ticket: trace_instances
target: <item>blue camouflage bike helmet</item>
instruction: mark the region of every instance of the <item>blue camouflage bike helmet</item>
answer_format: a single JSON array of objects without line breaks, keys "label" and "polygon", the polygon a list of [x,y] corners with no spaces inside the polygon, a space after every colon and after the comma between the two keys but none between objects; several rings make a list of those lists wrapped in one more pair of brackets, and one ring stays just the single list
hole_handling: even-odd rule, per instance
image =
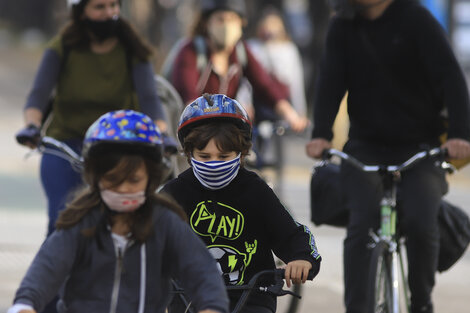
[{"label": "blue camouflage bike helmet", "polygon": [[131,110],[119,110],[106,113],[96,120],[88,129],[84,138],[82,155],[85,159],[100,153],[119,150],[143,152],[157,161],[161,161],[163,141],[160,131],[151,118],[142,113]]},{"label": "blue camouflage bike helmet", "polygon": [[210,119],[217,120],[224,120],[235,124],[239,128],[246,133],[249,138],[251,138],[252,124],[245,110],[241,104],[235,100],[223,94],[205,94],[186,106],[181,115],[178,127],[178,138],[182,146],[184,145],[184,139],[191,129]]}]

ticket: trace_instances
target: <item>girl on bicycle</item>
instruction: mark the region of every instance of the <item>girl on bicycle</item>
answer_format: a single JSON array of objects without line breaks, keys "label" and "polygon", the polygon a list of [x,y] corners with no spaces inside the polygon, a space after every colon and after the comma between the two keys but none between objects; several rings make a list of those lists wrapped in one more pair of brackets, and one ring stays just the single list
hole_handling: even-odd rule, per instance
[{"label": "girl on bicycle", "polygon": [[[260,271],[276,268],[272,252],[287,264],[285,277],[288,287],[293,283],[304,283],[309,272],[318,273],[321,259],[316,247],[314,238],[308,228],[296,222],[282,204],[268,185],[256,174],[243,168],[242,163],[251,146],[251,123],[244,108],[236,101],[222,94],[211,95],[205,94],[187,106],[181,116],[178,129],[178,137],[191,167],[163,187],[162,192],[172,195],[182,206],[188,215],[191,228],[203,239],[208,249],[217,261],[219,269],[227,285],[241,285],[249,281],[252,276]],[[245,309],[255,312],[276,312],[276,298],[270,295],[254,292],[251,296]],[[230,295],[232,307],[236,304],[239,294]]]},{"label": "girl on bicycle", "polygon": [[41,247],[16,293],[14,304],[8,312],[39,312],[60,289],[60,299],[57,306],[59,312],[164,312],[170,298],[170,276],[179,279],[192,298],[197,311],[206,313],[227,312],[228,301],[223,282],[218,274],[215,262],[203,244],[187,225],[185,213],[176,203],[162,195],[156,194],[162,175],[162,138],[158,128],[147,115],[130,110],[108,112],[98,119],[88,130],[84,140],[84,179],[87,184],[60,215],[57,224],[57,229]]}]

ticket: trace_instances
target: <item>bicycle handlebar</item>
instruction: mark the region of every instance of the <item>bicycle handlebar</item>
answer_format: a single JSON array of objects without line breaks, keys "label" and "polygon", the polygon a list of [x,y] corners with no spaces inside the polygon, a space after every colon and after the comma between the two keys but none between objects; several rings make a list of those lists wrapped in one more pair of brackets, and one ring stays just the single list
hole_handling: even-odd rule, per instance
[{"label": "bicycle handlebar", "polygon": [[[285,273],[285,269],[279,268],[272,270],[267,270],[259,272],[253,276],[247,284],[243,286],[228,286],[227,289],[228,291],[233,290],[243,290],[243,294],[239,299],[232,313],[237,313],[241,311],[248,299],[248,298],[252,291],[256,289],[259,279],[264,276],[270,275],[274,275],[275,284],[268,286],[259,286],[257,290],[262,292],[266,292],[276,296],[281,296],[289,294],[296,297],[300,299],[301,296],[288,290],[283,289]],[[313,272],[309,270],[308,280],[313,280],[314,276]]]},{"label": "bicycle handlebar", "polygon": [[425,158],[437,156],[443,158],[440,164],[442,168],[452,174],[456,170],[454,166],[443,159],[447,154],[447,150],[443,148],[433,148],[433,149],[421,151],[412,156],[407,160],[401,164],[395,165],[367,165],[358,160],[350,155],[344,152],[334,149],[328,149],[323,152],[323,159],[325,160],[329,159],[333,156],[336,156],[347,162],[351,165],[362,171],[367,172],[377,172],[382,171],[391,173],[396,172],[401,172],[413,166]]},{"label": "bicycle handlebar", "polygon": [[[226,286],[227,291],[243,291],[235,307],[231,313],[238,313],[242,310],[246,303],[252,291],[256,290],[261,292],[265,292],[277,296],[283,296],[288,294],[296,297],[300,299],[302,297],[295,293],[288,290],[283,290],[285,273],[285,269],[281,268],[274,269],[261,271],[255,274],[250,280],[247,284],[243,285]],[[261,277],[266,277],[270,275],[274,277],[274,284],[267,286],[259,286],[258,283]],[[179,294],[184,293],[184,289],[179,288],[174,282],[174,288],[173,292]],[[310,270],[308,275],[307,280],[313,280],[314,276],[314,272]]]},{"label": "bicycle handlebar", "polygon": [[48,153],[62,158],[70,162],[72,165],[80,170],[83,168],[83,161],[84,163],[83,157],[78,154],[71,148],[65,143],[48,136],[42,136],[39,140],[37,147],[38,151],[42,153]]},{"label": "bicycle handlebar", "polygon": [[[82,156],[78,154],[65,143],[48,136],[44,136],[39,139],[37,147],[38,151],[42,153],[47,153],[55,155],[64,159],[70,162],[71,164],[79,169],[82,169],[84,160]],[[163,144],[165,151],[169,153],[169,155],[173,155],[177,153],[176,145],[169,135],[165,135],[164,138],[164,144]],[[171,163],[166,155],[163,155],[163,161],[165,165],[169,168],[171,168]]]},{"label": "bicycle handlebar", "polygon": [[[246,290],[254,288],[260,279],[260,278],[264,276],[273,275],[276,282],[279,281],[283,281],[283,280],[285,276],[285,269],[281,268],[277,268],[272,270],[267,270],[261,271],[254,275],[247,284],[239,286],[233,285],[235,286],[227,286],[227,290]],[[312,270],[311,272],[310,270],[308,275],[307,280],[313,280],[314,276]],[[267,290],[263,289],[268,288],[269,287],[260,287],[264,290],[261,291],[265,291],[270,292]]]},{"label": "bicycle handlebar", "polygon": [[77,162],[83,162],[83,158],[67,145],[66,144],[51,137],[45,136],[40,139],[39,146],[40,147],[45,149],[49,146],[51,146],[58,149],[64,153],[69,157],[73,159]]}]

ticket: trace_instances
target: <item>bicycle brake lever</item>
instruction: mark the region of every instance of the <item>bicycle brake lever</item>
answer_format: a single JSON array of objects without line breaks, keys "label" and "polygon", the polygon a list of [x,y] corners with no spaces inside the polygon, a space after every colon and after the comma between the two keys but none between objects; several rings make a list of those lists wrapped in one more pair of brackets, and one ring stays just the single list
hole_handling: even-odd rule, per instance
[{"label": "bicycle brake lever", "polygon": [[297,298],[299,299],[303,298],[298,294],[288,290],[284,290],[283,288],[283,294],[280,296],[288,294]]},{"label": "bicycle brake lever", "polygon": [[33,149],[32,149],[25,154],[24,158],[25,160],[36,154],[40,154],[41,153],[38,147],[37,147]]},{"label": "bicycle brake lever", "polygon": [[272,294],[276,296],[280,296],[289,295],[293,296],[299,299],[301,299],[301,296],[289,290],[287,290],[283,289],[283,282],[282,284],[278,284],[267,287],[262,287],[261,290]]},{"label": "bicycle brake lever", "polygon": [[300,299],[302,297],[301,296],[289,290],[287,290],[283,289],[284,284],[283,275],[281,275],[281,272],[277,272],[275,280],[275,284],[271,285],[267,287],[260,287],[261,292],[262,291],[267,292],[276,296],[280,296],[289,295],[296,297]]}]

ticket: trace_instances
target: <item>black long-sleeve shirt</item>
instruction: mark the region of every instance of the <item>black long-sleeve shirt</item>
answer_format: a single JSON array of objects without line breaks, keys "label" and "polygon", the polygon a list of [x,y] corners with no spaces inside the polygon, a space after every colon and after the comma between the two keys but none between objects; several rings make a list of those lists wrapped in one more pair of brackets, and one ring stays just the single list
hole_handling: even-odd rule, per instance
[{"label": "black long-sleeve shirt", "polygon": [[314,123],[313,138],[332,138],[332,126],[343,96],[348,90],[348,110],[350,121],[349,139],[375,144],[396,145],[404,145],[425,143],[434,144],[445,130],[441,113],[445,107],[448,113],[448,138],[470,139],[469,99],[466,82],[443,29],[427,10],[414,0],[395,0],[380,17],[374,20],[368,20],[358,16],[351,20],[333,17],[330,23],[314,101]]},{"label": "black long-sleeve shirt", "polygon": [[[188,169],[173,180],[166,184],[162,191],[171,195],[185,210],[188,216],[191,227],[203,240],[211,253],[217,260],[227,285],[246,284],[254,274],[260,271],[275,268],[272,252],[286,263],[295,260],[306,260],[312,263],[312,269],[316,274],[319,270],[321,258],[317,250],[313,236],[307,227],[296,222],[284,207],[271,189],[259,176],[254,173],[242,168],[236,177],[227,187],[214,191],[208,190],[201,185],[194,175],[192,169]],[[275,297],[262,293],[255,293],[249,298],[249,303],[266,306],[275,311]],[[238,297],[230,295],[232,300],[236,301]]]}]

